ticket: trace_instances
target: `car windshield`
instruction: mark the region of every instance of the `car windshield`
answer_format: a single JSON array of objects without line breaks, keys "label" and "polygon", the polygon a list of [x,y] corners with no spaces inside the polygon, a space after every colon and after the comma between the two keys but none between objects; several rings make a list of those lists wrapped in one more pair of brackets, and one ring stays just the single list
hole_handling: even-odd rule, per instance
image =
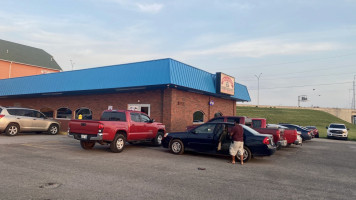
[{"label": "car windshield", "polygon": [[257,134],[261,134],[260,133],[253,129],[245,125],[241,125],[243,124],[240,125],[246,130],[255,135]]},{"label": "car windshield", "polygon": [[329,128],[333,128],[344,129],[346,128],[345,125],[341,124],[330,124]]}]

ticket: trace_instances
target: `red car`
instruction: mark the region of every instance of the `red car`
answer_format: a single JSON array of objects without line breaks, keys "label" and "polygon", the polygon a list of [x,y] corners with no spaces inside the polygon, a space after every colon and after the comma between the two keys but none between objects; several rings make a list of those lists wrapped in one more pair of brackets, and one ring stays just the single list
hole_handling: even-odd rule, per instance
[{"label": "red car", "polygon": [[315,138],[319,138],[319,134],[318,129],[314,126],[306,126],[306,128],[312,131]]}]

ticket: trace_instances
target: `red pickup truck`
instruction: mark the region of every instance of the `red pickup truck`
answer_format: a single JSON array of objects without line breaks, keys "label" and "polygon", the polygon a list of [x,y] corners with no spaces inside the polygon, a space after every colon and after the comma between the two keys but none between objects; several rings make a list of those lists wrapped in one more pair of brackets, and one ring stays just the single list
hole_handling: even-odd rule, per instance
[{"label": "red pickup truck", "polygon": [[151,142],[156,145],[161,145],[162,140],[165,133],[165,126],[161,123],[156,122],[144,113],[136,111],[120,110],[105,110],[102,114],[100,121],[88,120],[70,120],[68,132],[68,136],[78,140],[80,140],[81,147],[84,149],[90,149],[94,147],[96,142],[103,144],[110,144],[111,151],[117,153],[123,150],[127,142],[133,143],[134,142]]}]

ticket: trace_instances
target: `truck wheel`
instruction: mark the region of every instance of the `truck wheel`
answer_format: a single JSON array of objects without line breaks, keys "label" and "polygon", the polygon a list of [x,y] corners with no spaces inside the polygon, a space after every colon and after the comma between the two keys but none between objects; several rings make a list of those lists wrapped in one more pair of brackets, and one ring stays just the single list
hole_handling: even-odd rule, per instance
[{"label": "truck wheel", "polygon": [[14,136],[18,134],[19,132],[19,125],[18,125],[14,123],[10,123],[7,127],[5,131],[6,135],[9,136]]},{"label": "truck wheel", "polygon": [[174,154],[183,154],[184,152],[184,145],[181,140],[177,139],[172,140],[170,143],[170,147],[169,145],[170,151]]},{"label": "truck wheel", "polygon": [[95,145],[95,141],[82,141],[81,139],[80,143],[81,147],[86,150],[92,149]]},{"label": "truck wheel", "polygon": [[56,124],[51,124],[48,130],[48,133],[52,135],[54,135],[58,134],[59,130],[59,126]]},{"label": "truck wheel", "polygon": [[119,152],[123,151],[123,150],[125,146],[126,140],[124,135],[120,134],[116,135],[114,139],[110,144],[110,150],[115,153],[119,153]]},{"label": "truck wheel", "polygon": [[153,140],[153,144],[156,146],[160,146],[162,143],[162,141],[164,134],[163,132],[158,132],[156,136]]},{"label": "truck wheel", "polygon": [[[243,163],[244,161],[244,163],[249,161],[250,160],[252,156],[251,152],[248,147],[244,146]],[[238,155],[236,156],[238,161],[240,161],[240,156]]]}]

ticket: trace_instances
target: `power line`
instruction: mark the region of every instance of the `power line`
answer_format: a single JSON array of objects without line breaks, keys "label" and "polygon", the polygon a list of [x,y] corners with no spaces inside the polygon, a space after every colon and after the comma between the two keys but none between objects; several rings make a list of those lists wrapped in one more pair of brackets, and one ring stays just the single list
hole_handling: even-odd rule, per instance
[{"label": "power line", "polygon": [[[318,71],[322,70],[331,69],[336,69],[340,70],[340,68],[349,67],[354,67],[355,65],[356,64],[352,64],[348,65],[336,66],[321,68],[319,68],[311,70],[307,70],[296,72],[281,73],[273,74],[272,77],[276,77],[281,76],[285,77],[287,75],[303,73],[310,72]],[[252,81],[256,79],[253,78],[249,78],[251,79],[238,79],[241,81]],[[310,68],[314,68],[312,67],[307,67]],[[272,79],[274,78],[270,78],[268,79]],[[271,77],[271,75],[268,76]],[[351,73],[346,73],[349,74]],[[320,76],[319,74],[318,76]]]},{"label": "power line", "polygon": [[[280,63],[268,64],[252,65],[238,66],[241,67],[260,67],[279,65],[291,64],[305,62],[320,60],[336,58],[350,56],[356,55],[356,52],[348,54],[333,56],[321,58],[310,59],[302,60],[293,61]],[[227,69],[236,68],[234,67],[228,67],[224,68],[220,68],[223,69]]]},{"label": "power line", "polygon": [[[285,76],[281,78],[289,79],[302,78],[315,77],[315,75],[303,75],[302,77],[300,76]],[[325,77],[329,76],[342,75],[350,75],[351,72],[346,73],[333,74],[321,75],[317,75],[317,77]],[[275,77],[273,78],[264,78],[264,80],[276,80],[276,78],[277,78],[279,77]],[[239,79],[239,81],[251,82],[256,80],[243,80]],[[277,80],[282,80],[283,79],[279,79]]]},{"label": "power line", "polygon": [[[267,88],[260,88],[260,90],[278,89],[293,88],[303,87],[316,86],[330,85],[345,84],[354,83],[349,81],[347,82],[332,83],[326,84],[312,84],[308,85],[292,86],[279,87]],[[248,89],[251,90],[257,90],[255,89]]]}]

